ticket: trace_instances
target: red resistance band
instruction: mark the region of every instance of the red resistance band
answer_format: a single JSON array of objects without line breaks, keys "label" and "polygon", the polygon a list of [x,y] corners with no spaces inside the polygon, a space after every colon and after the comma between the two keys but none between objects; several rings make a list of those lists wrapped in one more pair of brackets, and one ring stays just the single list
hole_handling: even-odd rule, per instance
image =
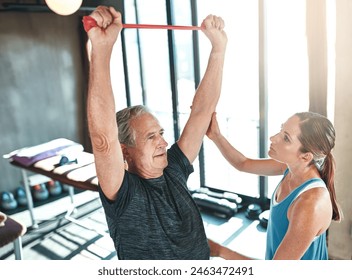
[{"label": "red resistance band", "polygon": [[[180,30],[200,30],[203,28],[196,26],[184,26],[166,25],[162,25],[142,24],[123,24],[123,28],[135,28],[154,29],[161,29]],[[84,26],[84,29],[87,33],[92,27],[97,27],[97,23],[93,17],[89,16],[83,16],[83,17],[82,21]]]}]

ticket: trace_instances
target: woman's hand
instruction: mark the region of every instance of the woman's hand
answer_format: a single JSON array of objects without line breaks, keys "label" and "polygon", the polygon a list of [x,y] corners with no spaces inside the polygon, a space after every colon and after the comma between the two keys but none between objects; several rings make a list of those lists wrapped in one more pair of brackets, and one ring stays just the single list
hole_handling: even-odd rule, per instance
[{"label": "woman's hand", "polygon": [[213,140],[221,135],[221,134],[218,123],[216,116],[216,112],[215,111],[212,115],[211,121],[210,123],[207,131],[206,134],[209,139]]}]

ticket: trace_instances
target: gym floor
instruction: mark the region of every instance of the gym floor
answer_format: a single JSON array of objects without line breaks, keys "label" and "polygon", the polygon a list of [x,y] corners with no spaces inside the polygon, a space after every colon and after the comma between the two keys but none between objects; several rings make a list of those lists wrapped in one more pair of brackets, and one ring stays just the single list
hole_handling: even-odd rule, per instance
[{"label": "gym floor", "polygon": [[[104,213],[97,193],[89,191],[85,191],[74,195],[74,204],[76,211],[69,217],[76,217],[83,226],[66,219],[65,215],[67,210],[71,208],[72,204],[69,196],[57,200],[34,208],[34,215],[39,225],[37,229],[31,228],[31,221],[29,211],[27,210],[11,215],[11,217],[20,221],[28,227],[28,231],[23,237],[23,258],[29,260],[66,260],[89,259],[95,260],[104,259],[112,260],[117,259],[112,241],[109,237]],[[207,235],[211,239],[228,247],[244,255],[257,259],[264,259],[265,253],[266,231],[260,224],[258,220],[250,220],[246,218],[245,213],[240,212],[229,218],[224,217],[202,211],[202,215]],[[12,252],[13,248],[12,243],[0,249],[0,259],[5,260],[14,260],[14,255]],[[93,230],[87,229],[86,227],[92,228]]]}]

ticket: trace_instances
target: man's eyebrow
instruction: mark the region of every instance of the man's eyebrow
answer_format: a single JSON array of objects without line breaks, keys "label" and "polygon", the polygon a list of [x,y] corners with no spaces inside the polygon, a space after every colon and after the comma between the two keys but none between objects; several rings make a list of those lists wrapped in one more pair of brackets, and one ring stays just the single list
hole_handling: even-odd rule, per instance
[{"label": "man's eyebrow", "polygon": [[153,131],[154,132],[149,132],[146,134],[146,138],[147,138],[157,133]]},{"label": "man's eyebrow", "polygon": [[159,132],[160,133],[164,132],[165,131],[164,128],[162,128],[158,131],[149,132],[146,134],[146,138],[147,138],[154,135],[155,134]]}]

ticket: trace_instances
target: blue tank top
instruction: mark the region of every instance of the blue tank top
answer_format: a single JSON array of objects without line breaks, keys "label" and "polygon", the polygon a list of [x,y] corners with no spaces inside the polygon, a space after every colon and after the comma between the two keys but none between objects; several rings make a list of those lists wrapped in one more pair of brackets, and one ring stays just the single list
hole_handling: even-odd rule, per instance
[{"label": "blue tank top", "polygon": [[[312,183],[316,182],[320,182],[325,185],[324,181],[320,179],[315,178],[307,181],[291,192],[285,199],[278,203],[274,204],[276,192],[281,182],[278,185],[273,193],[271,200],[269,221],[268,219],[267,235],[266,254],[265,259],[269,260],[273,259],[276,251],[283,239],[288,229],[289,221],[287,218],[287,213],[290,206],[295,199],[300,193],[302,191]],[[326,232],[325,232],[315,238],[305,253],[300,260],[328,260],[328,254],[326,242]],[[286,170],[283,178],[287,175],[288,171]]]}]

